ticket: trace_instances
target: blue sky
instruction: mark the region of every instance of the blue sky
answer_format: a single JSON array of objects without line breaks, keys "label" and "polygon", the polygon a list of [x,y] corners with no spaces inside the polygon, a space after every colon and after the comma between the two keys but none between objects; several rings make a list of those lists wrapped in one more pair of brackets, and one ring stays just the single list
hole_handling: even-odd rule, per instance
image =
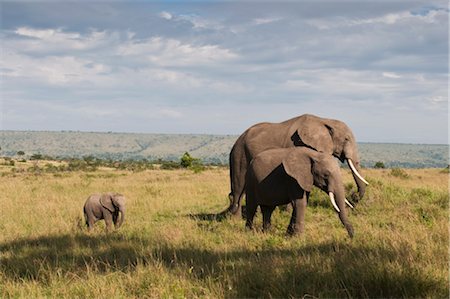
[{"label": "blue sky", "polygon": [[2,75],[0,128],[4,130],[62,130],[173,133],[239,134],[252,124],[264,121],[278,122],[305,113],[343,120],[352,128],[358,141],[369,142],[448,143],[448,10],[446,1],[342,1],[264,2],[81,2],[15,2],[1,1],[1,28],[2,50],[0,69]]}]

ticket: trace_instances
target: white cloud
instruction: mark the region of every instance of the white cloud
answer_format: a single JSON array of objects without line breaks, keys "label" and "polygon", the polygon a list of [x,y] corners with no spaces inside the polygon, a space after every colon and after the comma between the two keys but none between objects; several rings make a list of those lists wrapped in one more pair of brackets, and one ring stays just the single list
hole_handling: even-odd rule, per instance
[{"label": "white cloud", "polygon": [[357,19],[349,22],[349,25],[369,24],[382,23],[390,25],[397,23],[404,22],[414,22],[431,23],[436,23],[438,18],[445,17],[447,13],[443,10],[430,10],[428,13],[423,15],[419,14],[414,14],[409,11],[405,11],[396,13],[392,13],[381,16],[382,17],[363,19]]},{"label": "white cloud", "polygon": [[441,96],[434,96],[429,98],[428,97],[428,101],[433,104],[437,104],[448,103],[448,101],[447,97]]},{"label": "white cloud", "polygon": [[167,20],[171,20],[173,17],[171,13],[164,11],[163,11],[158,15],[162,18]]},{"label": "white cloud", "polygon": [[159,112],[160,115],[165,117],[172,118],[178,118],[182,117],[182,113],[176,110],[172,109],[171,109],[165,108],[167,109],[160,109]]},{"label": "white cloud", "polygon": [[310,25],[322,30],[326,30],[338,27],[350,27],[364,25],[373,25],[382,24],[386,25],[407,24],[422,24],[426,23],[430,24],[435,23],[439,23],[447,18],[447,13],[444,9],[429,10],[426,14],[414,14],[409,11],[404,11],[386,14],[379,17],[371,18],[351,18],[337,17],[325,19],[321,18],[310,19],[305,22]]},{"label": "white cloud", "polygon": [[60,29],[36,29],[25,27],[21,27],[17,29],[16,28],[15,33],[22,36],[31,37],[35,38],[49,41],[54,40],[80,39],[80,34],[76,33],[65,33]]},{"label": "white cloud", "polygon": [[14,38],[4,47],[11,49],[15,49],[22,52],[43,52],[67,50],[83,50],[92,49],[96,47],[118,41],[119,39],[117,34],[109,34],[105,31],[101,31],[91,30],[86,36],[76,32],[65,32],[61,29],[37,29],[26,27],[20,27],[13,32],[19,37],[26,37],[29,39],[19,38]]},{"label": "white cloud", "polygon": [[216,45],[204,45],[198,46],[182,42],[175,39],[169,39],[161,37],[156,37],[143,41],[138,41],[130,40],[119,47],[117,52],[121,55],[134,55],[141,56],[151,63],[161,66],[195,66],[200,64],[204,65],[207,64],[225,62],[236,58],[239,56],[230,49],[222,48]]},{"label": "white cloud", "polygon": [[97,63],[91,60],[69,56],[52,56],[35,58],[15,53],[5,53],[3,59],[0,63],[0,67],[9,71],[1,73],[6,78],[20,78],[39,82],[43,82],[52,85],[65,85],[78,84],[84,82],[91,84],[97,84],[101,81],[108,80],[104,74],[110,71],[109,67],[103,64]]},{"label": "white cloud", "polygon": [[384,72],[383,71],[382,76],[388,78],[397,79],[401,78],[401,76],[395,73],[391,72]]},{"label": "white cloud", "polygon": [[[399,109],[403,107],[407,110],[415,109],[418,110],[423,109],[423,98],[432,91],[439,95],[443,92],[441,87],[445,82],[446,78],[443,76],[418,76],[415,74],[404,74],[401,76],[396,76],[395,80],[388,76],[381,76],[377,70],[322,69],[324,70],[304,70],[291,73],[288,80],[280,86],[278,93],[283,94],[290,93],[296,97],[309,101],[326,100],[336,103],[340,102],[357,103],[378,103],[379,106],[389,107],[389,109]],[[444,98],[439,97],[431,97],[428,101],[436,103],[444,103]]]},{"label": "white cloud", "polygon": [[272,17],[269,17],[265,18],[258,18],[254,19],[252,23],[255,25],[259,25],[268,24],[281,20],[280,18]]},{"label": "white cloud", "polygon": [[[26,27],[20,27],[14,32],[29,39],[14,39],[8,43],[0,64],[0,72],[5,78],[38,82],[50,85],[69,86],[75,87],[77,84],[108,88],[120,86],[124,87],[139,86],[146,89],[152,86],[158,86],[165,84],[173,89],[198,88],[205,87],[212,90],[221,90],[228,91],[230,87],[235,87],[231,90],[243,90],[242,86],[226,80],[220,80],[194,72],[177,69],[187,67],[213,67],[229,62],[238,56],[231,50],[210,44],[202,45],[195,45],[168,38],[157,37],[141,40],[135,39],[136,33],[129,31],[125,32],[126,40],[120,43],[119,32],[109,32],[92,30],[85,34],[74,32],[65,32],[60,29],[49,29],[43,30]],[[63,50],[54,54],[55,49]],[[26,52],[21,51],[26,48]],[[117,56],[121,57],[118,61]]]},{"label": "white cloud", "polygon": [[299,90],[308,88],[312,87],[312,84],[304,80],[287,80],[284,85],[288,90]]},{"label": "white cloud", "polygon": [[221,23],[216,20],[204,18],[198,15],[194,14],[176,14],[165,11],[161,11],[158,15],[160,18],[181,24],[186,23],[190,24],[194,29],[205,29],[220,30],[225,28]]}]

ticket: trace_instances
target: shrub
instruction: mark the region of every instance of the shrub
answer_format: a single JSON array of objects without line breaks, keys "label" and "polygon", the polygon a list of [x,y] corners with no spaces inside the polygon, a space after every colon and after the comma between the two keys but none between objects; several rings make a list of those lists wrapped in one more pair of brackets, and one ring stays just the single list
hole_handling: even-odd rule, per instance
[{"label": "shrub", "polygon": [[197,158],[192,157],[188,152],[185,152],[183,156],[181,157],[180,162],[181,167],[186,168],[192,169],[195,173],[198,173],[204,170],[205,168],[201,162],[201,160]]},{"label": "shrub", "polygon": [[205,170],[205,166],[200,163],[198,164],[194,164],[190,167],[189,168],[193,170],[194,173],[198,173],[204,170]]},{"label": "shrub", "polygon": [[395,168],[391,169],[390,175],[395,177],[399,177],[400,178],[405,179],[409,178],[409,176],[406,172],[406,171],[400,168]]},{"label": "shrub", "polygon": [[97,169],[97,165],[90,165],[84,160],[76,159],[72,159],[68,161],[67,170],[70,171],[74,171],[78,170],[87,171],[96,171]]},{"label": "shrub", "polygon": [[161,163],[161,167],[159,168],[167,170],[176,169],[180,168],[180,164],[176,162],[170,161],[162,161]]},{"label": "shrub", "polygon": [[185,152],[182,157],[181,156],[180,163],[181,167],[186,168],[191,167],[195,159],[187,152]]},{"label": "shrub", "polygon": [[42,160],[43,156],[42,158],[42,154],[33,154],[30,158],[30,160]]},{"label": "shrub", "polygon": [[379,161],[375,163],[374,168],[380,168],[384,169],[385,167],[384,163],[380,161]]}]

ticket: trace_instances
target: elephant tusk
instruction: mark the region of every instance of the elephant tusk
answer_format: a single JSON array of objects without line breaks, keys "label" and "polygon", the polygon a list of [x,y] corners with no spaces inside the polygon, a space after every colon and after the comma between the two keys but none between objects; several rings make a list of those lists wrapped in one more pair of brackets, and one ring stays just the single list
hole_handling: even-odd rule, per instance
[{"label": "elephant tusk", "polygon": [[334,195],[332,192],[329,192],[329,196],[333,206],[338,213],[340,213],[340,210],[337,205],[335,200]]},{"label": "elephant tusk", "polygon": [[367,185],[369,185],[369,184],[359,173],[356,169],[351,160],[352,159],[347,159],[347,161],[353,173],[361,180]]},{"label": "elephant tusk", "polygon": [[345,198],[345,202],[350,208],[354,209],[354,206],[346,199]]}]

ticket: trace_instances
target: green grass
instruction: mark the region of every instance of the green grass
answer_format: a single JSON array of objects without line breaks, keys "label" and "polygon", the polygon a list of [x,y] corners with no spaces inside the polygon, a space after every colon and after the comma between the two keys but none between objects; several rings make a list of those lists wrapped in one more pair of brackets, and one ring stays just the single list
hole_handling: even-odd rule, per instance
[{"label": "green grass", "polygon": [[[355,238],[350,240],[333,210],[325,193],[316,190],[312,193],[306,215],[305,233],[301,237],[286,238],[285,231],[290,217],[289,212],[275,210],[273,217],[273,229],[267,233],[261,233],[261,215],[255,219],[256,232],[245,231],[243,219],[212,217],[227,206],[228,174],[225,169],[207,170],[200,173],[184,170],[152,170],[135,173],[124,171],[100,170],[90,173],[76,172],[59,175],[45,174],[11,173],[8,166],[3,166],[0,184],[0,203],[2,210],[0,221],[0,297],[63,297],[207,298],[263,297],[298,298],[448,298],[448,209],[449,205],[448,175],[438,170],[407,170],[408,180],[390,176],[386,170],[367,170],[365,174],[371,184],[365,197],[349,215],[355,229]],[[103,222],[98,223],[93,233],[87,233],[82,221],[82,206],[89,193],[115,191],[125,194],[128,200],[128,212],[123,228],[106,235]],[[343,170],[346,185],[351,183],[351,176]]]}]

